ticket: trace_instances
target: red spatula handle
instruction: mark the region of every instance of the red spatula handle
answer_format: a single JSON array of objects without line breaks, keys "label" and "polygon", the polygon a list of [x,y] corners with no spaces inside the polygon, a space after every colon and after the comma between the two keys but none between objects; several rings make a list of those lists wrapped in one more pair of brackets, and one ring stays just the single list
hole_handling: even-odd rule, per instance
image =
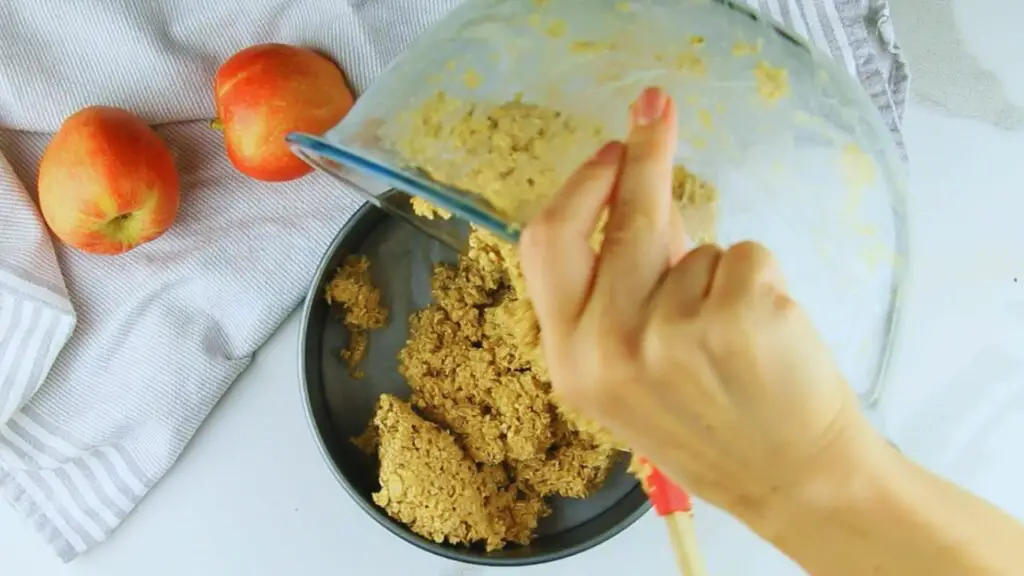
[{"label": "red spatula handle", "polygon": [[684,576],[706,576],[697,546],[692,517],[692,502],[687,492],[673,482],[644,457],[635,456],[634,470],[658,515],[665,519],[669,532],[669,538],[675,554],[680,573]]},{"label": "red spatula handle", "polygon": [[690,513],[692,509],[692,503],[689,495],[654,466],[645,457],[637,456],[636,463],[639,469],[638,474],[644,489],[658,514],[663,517],[678,512]]}]

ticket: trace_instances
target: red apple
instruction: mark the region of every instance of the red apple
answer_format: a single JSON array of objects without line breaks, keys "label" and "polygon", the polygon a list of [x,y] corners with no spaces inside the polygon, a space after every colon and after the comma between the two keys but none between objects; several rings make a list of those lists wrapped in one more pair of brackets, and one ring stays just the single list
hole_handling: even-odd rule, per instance
[{"label": "red apple", "polygon": [[313,169],[293,153],[284,138],[291,131],[321,134],[340,122],[352,107],[354,99],[341,70],[326,57],[309,49],[280,44],[264,44],[247,48],[235,54],[220,67],[215,78],[215,92],[218,121],[224,133],[227,156],[239,171],[255,179],[266,181],[292,181],[307,174]]},{"label": "red apple", "polygon": [[100,254],[119,254],[158,237],[173,224],[179,207],[180,185],[172,154],[160,137],[138,116],[119,108],[96,106],[81,110],[66,119],[45,150],[39,165],[38,192],[40,212],[53,234],[61,241],[85,252]]}]

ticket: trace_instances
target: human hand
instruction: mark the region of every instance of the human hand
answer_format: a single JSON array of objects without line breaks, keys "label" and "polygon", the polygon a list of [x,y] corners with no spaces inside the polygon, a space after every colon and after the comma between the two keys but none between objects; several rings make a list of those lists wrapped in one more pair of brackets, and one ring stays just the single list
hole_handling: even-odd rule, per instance
[{"label": "human hand", "polygon": [[[523,230],[520,247],[524,277],[540,323],[542,344],[556,395],[569,407],[597,421],[691,492],[741,517],[759,513],[775,497],[803,485],[868,427],[831,355],[802,309],[790,297],[771,253],[758,243],[744,242],[725,249],[709,244],[689,250],[679,214],[671,200],[671,179],[677,135],[675,105],[660,89],[648,88],[631,108],[631,131],[625,143],[609,142],[569,178],[550,205]],[[595,254],[588,241],[605,207],[610,208],[601,249]]]}]

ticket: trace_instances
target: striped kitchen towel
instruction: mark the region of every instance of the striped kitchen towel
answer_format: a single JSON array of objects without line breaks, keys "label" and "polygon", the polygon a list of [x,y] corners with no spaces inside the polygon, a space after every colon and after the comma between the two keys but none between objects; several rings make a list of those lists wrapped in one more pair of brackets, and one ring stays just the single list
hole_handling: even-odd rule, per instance
[{"label": "striped kitchen towel", "polygon": [[[316,174],[298,182],[270,185],[243,178],[226,163],[219,137],[206,123],[214,115],[210,82],[218,64],[240,48],[260,42],[275,41],[319,47],[343,66],[358,93],[416,36],[459,0],[249,0],[243,4],[197,0],[77,0],[74,18],[67,18],[67,2],[55,0],[8,0],[0,4],[0,254],[0,490],[65,561],[104,541],[176,460],[206,416],[259,347],[302,298],[319,259],[338,228],[360,204],[355,194]],[[51,134],[70,113],[93,103],[134,109],[155,126],[175,154],[184,187],[177,224],[161,238],[120,257],[99,257],[52,245],[32,201],[37,161]],[[830,53],[864,84],[898,142],[908,77],[881,0],[747,0]]]}]

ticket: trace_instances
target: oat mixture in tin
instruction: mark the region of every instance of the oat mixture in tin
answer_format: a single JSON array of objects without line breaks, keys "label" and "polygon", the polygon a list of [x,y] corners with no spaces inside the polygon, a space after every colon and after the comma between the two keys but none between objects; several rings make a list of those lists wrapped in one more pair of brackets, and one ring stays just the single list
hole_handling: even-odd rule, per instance
[{"label": "oat mixture in tin", "polygon": [[349,332],[349,346],[341,352],[342,358],[349,367],[353,377],[357,379],[363,377],[363,371],[358,366],[366,354],[369,330],[381,328],[387,323],[387,309],[380,304],[380,292],[373,284],[369,274],[370,261],[363,255],[352,255],[347,258],[327,287],[325,297],[328,303],[339,305],[342,311],[343,321]]}]

